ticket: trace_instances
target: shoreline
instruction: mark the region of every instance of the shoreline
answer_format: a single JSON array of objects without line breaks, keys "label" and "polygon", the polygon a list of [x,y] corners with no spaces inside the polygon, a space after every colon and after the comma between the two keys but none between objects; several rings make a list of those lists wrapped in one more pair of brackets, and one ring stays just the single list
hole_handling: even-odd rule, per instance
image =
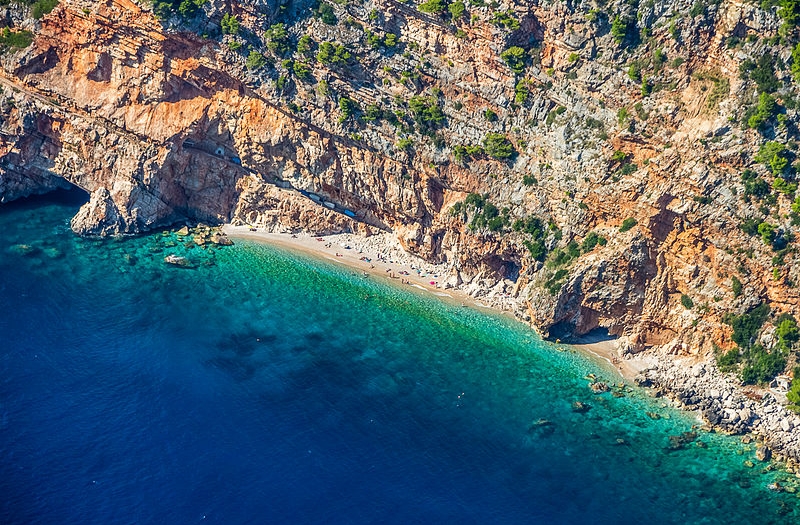
[{"label": "shoreline", "polygon": [[[776,458],[800,460],[800,433],[791,432],[794,427],[800,428],[800,418],[790,414],[771,397],[761,403],[749,398],[743,390],[727,381],[722,375],[702,363],[671,359],[662,353],[668,349],[634,355],[621,356],[619,342],[615,339],[598,339],[587,336],[568,343],[554,343],[566,349],[580,353],[607,371],[627,382],[652,389],[656,397],[666,394],[686,411],[693,412],[717,431],[740,435],[749,434],[769,446]],[[504,296],[475,297],[448,280],[451,268],[445,264],[432,264],[403,250],[396,238],[386,233],[364,237],[358,234],[340,234],[315,236],[305,233],[276,233],[264,231],[252,231],[250,226],[237,226],[226,224],[221,230],[232,238],[246,239],[270,244],[313,257],[337,263],[364,274],[386,279],[388,283],[407,286],[421,293],[430,294],[445,302],[513,317],[517,322],[524,322],[513,311],[513,300]],[[794,471],[796,463],[791,461],[786,465],[790,472]]]},{"label": "shoreline", "polygon": [[[431,294],[443,301],[479,310],[489,310],[502,315],[511,315],[517,322],[523,322],[508,309],[504,309],[499,301],[485,301],[447,284],[449,269],[445,264],[433,264],[404,251],[389,234],[378,234],[366,237],[356,234],[337,234],[321,236],[314,236],[304,232],[294,234],[270,232],[262,230],[252,231],[250,226],[241,226],[226,224],[221,229],[229,237],[263,242],[343,265],[367,275],[382,278],[395,285],[402,285],[422,293]],[[619,356],[617,343],[614,338],[597,341],[578,341],[574,343],[555,343],[571,348],[592,359],[601,361],[625,380],[633,383],[637,374],[651,365],[640,359],[623,359]]]}]

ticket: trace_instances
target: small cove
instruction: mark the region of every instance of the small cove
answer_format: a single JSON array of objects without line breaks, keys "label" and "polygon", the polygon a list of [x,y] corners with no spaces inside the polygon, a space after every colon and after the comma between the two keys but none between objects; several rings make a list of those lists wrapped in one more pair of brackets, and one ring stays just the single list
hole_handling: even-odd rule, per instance
[{"label": "small cove", "polygon": [[[194,246],[171,232],[121,239],[78,239],[67,224],[78,204],[74,197],[61,193],[0,207],[0,329],[4,339],[0,356],[0,494],[0,521],[7,523],[211,522],[224,523],[556,523],[793,523],[800,519],[798,494],[768,490],[770,482],[795,487],[797,480],[754,459],[754,445],[742,445],[737,438],[701,432],[681,450],[669,450],[669,437],[692,431],[698,420],[631,386],[613,388],[625,397],[591,393],[588,373],[618,384],[613,371],[575,352],[560,351],[508,317],[465,308],[363,276],[345,267],[250,241],[232,247]],[[189,258],[195,268],[183,269],[163,264],[170,252]],[[591,408],[576,412],[575,400]]]}]

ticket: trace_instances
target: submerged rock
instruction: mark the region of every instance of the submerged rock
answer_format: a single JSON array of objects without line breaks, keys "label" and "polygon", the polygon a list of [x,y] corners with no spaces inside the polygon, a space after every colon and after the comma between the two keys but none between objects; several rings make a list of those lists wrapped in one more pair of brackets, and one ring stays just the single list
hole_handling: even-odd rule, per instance
[{"label": "submerged rock", "polygon": [[601,381],[599,382],[594,382],[589,385],[590,389],[596,394],[601,394],[610,391],[610,388],[607,383]]},{"label": "submerged rock", "polygon": [[171,254],[164,257],[164,262],[173,265],[185,268],[190,268],[194,266],[191,263],[187,258],[180,256],[175,255]]},{"label": "submerged rock", "polygon": [[211,236],[210,241],[215,244],[223,246],[229,246],[234,244],[232,240],[225,234],[216,233]]},{"label": "submerged rock", "polygon": [[10,247],[9,251],[18,255],[27,256],[33,255],[39,250],[35,247],[27,244],[17,244]]},{"label": "submerged rock", "polygon": [[575,412],[580,413],[584,413],[588,412],[591,408],[591,405],[584,403],[580,401],[574,401],[572,404],[572,410]]}]

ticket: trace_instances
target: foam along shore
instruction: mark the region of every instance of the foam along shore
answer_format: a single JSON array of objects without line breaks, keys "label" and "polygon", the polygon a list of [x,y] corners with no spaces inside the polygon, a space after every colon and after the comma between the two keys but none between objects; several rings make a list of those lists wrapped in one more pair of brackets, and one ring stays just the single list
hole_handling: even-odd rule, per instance
[{"label": "foam along shore", "polygon": [[[433,264],[406,252],[392,234],[382,233],[366,237],[355,234],[336,234],[316,237],[306,233],[289,234],[263,231],[244,225],[225,224],[222,229],[229,237],[255,240],[272,244],[345,265],[369,275],[380,276],[437,296],[443,300],[467,306],[494,310],[508,314],[507,302],[501,298],[475,297],[446,283],[451,268],[446,264]],[[620,359],[617,344],[613,339],[597,340],[586,339],[569,345],[585,354],[606,362],[625,379],[632,381],[636,375],[650,364],[641,359]]]}]

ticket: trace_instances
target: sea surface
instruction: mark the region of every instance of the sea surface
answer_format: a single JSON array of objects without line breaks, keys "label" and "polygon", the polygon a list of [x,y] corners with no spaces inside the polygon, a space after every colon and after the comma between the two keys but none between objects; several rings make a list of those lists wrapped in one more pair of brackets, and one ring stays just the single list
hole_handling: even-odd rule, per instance
[{"label": "sea surface", "polygon": [[[365,278],[342,266],[250,242],[238,242],[234,247],[198,246],[170,231],[123,239],[82,239],[70,233],[68,221],[86,197],[74,190],[0,206],[0,524],[280,523],[589,524],[800,523],[798,494],[768,489],[775,481],[792,490],[800,480],[754,458],[754,447],[736,438],[697,431],[696,440],[671,451],[669,437],[692,431],[699,420],[634,387],[619,385],[613,371],[573,351],[541,341],[531,330],[507,318],[447,304],[419,291],[395,287],[377,277]],[[614,384],[616,393],[592,394],[588,373]],[[166,265],[162,259],[170,252],[188,257],[194,269]],[[587,412],[573,410],[575,400],[591,406]]]}]

